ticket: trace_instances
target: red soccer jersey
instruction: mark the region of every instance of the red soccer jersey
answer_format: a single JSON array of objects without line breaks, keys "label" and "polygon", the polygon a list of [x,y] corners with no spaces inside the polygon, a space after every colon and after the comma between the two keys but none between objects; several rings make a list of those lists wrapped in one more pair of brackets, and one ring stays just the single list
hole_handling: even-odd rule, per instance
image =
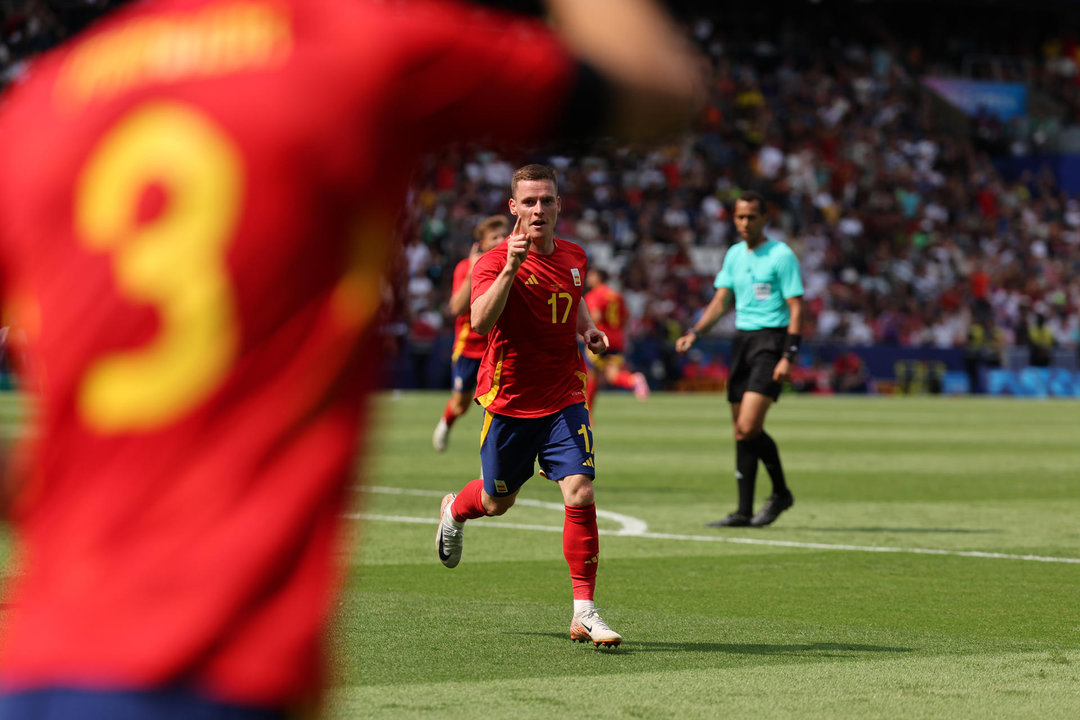
[{"label": "red soccer jersey", "polygon": [[[472,330],[471,321],[471,309],[468,307],[456,317],[454,330],[455,338],[452,354],[452,360],[456,361],[459,357],[476,358],[482,357],[487,345],[487,336],[481,335]],[[452,294],[457,292],[469,277],[470,263],[467,258],[458,263],[455,269],[453,277]]]},{"label": "red soccer jersey", "polygon": [[[531,418],[549,415],[571,404],[584,401],[585,367],[577,341],[577,315],[587,263],[585,251],[574,243],[556,238],[554,251],[549,255],[542,255],[533,249],[518,270],[502,313],[489,334],[487,347],[479,368],[476,396],[477,402],[491,412],[521,418]],[[474,267],[472,294],[473,301],[486,291],[508,261],[505,241],[484,255]]]},{"label": "red soccer jersey", "polygon": [[625,349],[625,330],[628,314],[623,298],[619,292],[605,284],[601,284],[589,291],[585,297],[587,305],[590,311],[599,311],[601,316],[597,328],[607,335],[609,342],[608,351],[612,353],[622,353]]},{"label": "red soccer jersey", "polygon": [[[336,582],[334,554],[364,418],[362,398],[381,365],[372,323],[379,300],[378,273],[418,154],[447,140],[483,136],[505,143],[532,142],[553,125],[576,73],[570,56],[541,24],[451,3],[306,0],[161,0],[130,5],[34,64],[25,83],[9,92],[0,121],[0,266],[19,321],[28,331],[42,386],[31,468],[13,511],[20,554],[3,623],[0,687],[10,691],[50,686],[126,689],[183,683],[227,701],[263,705],[293,704],[318,692],[322,640]],[[507,121],[506,107],[533,108]]]}]

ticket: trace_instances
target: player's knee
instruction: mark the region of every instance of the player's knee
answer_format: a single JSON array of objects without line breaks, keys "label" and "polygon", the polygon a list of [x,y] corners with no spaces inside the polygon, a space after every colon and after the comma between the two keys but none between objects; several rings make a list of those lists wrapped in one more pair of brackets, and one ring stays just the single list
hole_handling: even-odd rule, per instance
[{"label": "player's knee", "polygon": [[470,397],[463,393],[453,393],[451,400],[452,408],[457,415],[463,414],[468,410],[470,403]]},{"label": "player's knee", "polygon": [[749,441],[760,435],[763,429],[761,424],[753,422],[745,422],[737,421],[734,426],[734,437],[737,442]]},{"label": "player's knee", "polygon": [[586,507],[595,503],[594,494],[591,484],[589,486],[581,488],[574,496],[569,504],[578,507]]},{"label": "player's knee", "polygon": [[482,502],[486,515],[491,516],[497,516],[505,514],[513,505],[515,501],[515,496],[501,497],[495,497],[485,494],[482,497]]},{"label": "player's knee", "polygon": [[583,507],[594,504],[594,494],[592,480],[588,476],[580,475],[564,480],[562,485],[564,501],[566,505],[579,507]]}]

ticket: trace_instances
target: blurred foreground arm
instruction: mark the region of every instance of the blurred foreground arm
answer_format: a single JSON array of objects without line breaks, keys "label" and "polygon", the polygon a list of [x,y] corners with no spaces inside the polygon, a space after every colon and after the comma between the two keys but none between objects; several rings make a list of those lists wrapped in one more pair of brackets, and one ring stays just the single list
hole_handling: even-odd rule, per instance
[{"label": "blurred foreground arm", "polygon": [[614,90],[608,130],[623,138],[640,139],[678,131],[689,124],[706,98],[702,60],[670,17],[652,0],[545,0],[556,30],[573,53],[588,63],[608,79]]}]

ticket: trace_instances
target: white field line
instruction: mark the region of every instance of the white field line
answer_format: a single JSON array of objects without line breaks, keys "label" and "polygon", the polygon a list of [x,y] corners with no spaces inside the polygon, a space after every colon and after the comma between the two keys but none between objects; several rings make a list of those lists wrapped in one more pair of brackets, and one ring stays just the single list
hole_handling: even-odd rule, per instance
[{"label": "white field line", "polygon": [[[597,517],[611,520],[620,524],[621,528],[613,534],[639,536],[647,531],[646,523],[636,518],[604,510],[597,509]],[[360,491],[383,494],[392,494],[442,498],[446,492],[378,486],[360,487]],[[521,498],[516,501],[515,505],[539,507],[563,512],[564,508],[562,504]],[[563,531],[561,525],[557,527],[547,526],[518,526],[514,529],[534,529]],[[487,524],[510,527],[509,524],[490,520]],[[431,522],[438,523],[437,509]],[[373,517],[363,519],[382,519]],[[485,518],[478,521],[483,522]]]},{"label": "white field line", "polygon": [[[835,551],[893,553],[1014,560],[1051,563],[1080,564],[1080,558],[1012,554],[988,552],[882,546],[868,546],[717,536],[690,535],[648,532],[646,522],[636,518],[607,511],[597,510],[597,516],[618,522],[622,526],[617,530],[599,530],[600,534],[607,535],[662,540],[721,543]],[[345,517],[352,519],[405,523],[438,524],[437,511],[430,517],[397,516],[363,513],[348,513]],[[480,527],[556,532],[562,532],[562,526],[537,525],[512,523],[484,518],[470,522]],[[438,491],[372,486],[358,488],[364,492],[432,497],[442,497],[445,493]],[[515,504],[546,508],[562,512],[562,504],[520,498]]]}]

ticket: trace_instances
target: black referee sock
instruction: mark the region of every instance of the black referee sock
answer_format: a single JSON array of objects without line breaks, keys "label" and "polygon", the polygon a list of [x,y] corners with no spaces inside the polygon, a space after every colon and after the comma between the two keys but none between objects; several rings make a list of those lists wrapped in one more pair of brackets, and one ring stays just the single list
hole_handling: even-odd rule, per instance
[{"label": "black referee sock", "polygon": [[752,440],[748,441],[754,445],[754,449],[764,465],[771,479],[773,488],[773,494],[780,495],[790,494],[784,474],[777,446],[774,440],[764,431]]},{"label": "black referee sock", "polygon": [[738,488],[738,512],[748,516],[752,515],[752,510],[759,457],[754,447],[754,441],[736,441],[736,477]]}]

